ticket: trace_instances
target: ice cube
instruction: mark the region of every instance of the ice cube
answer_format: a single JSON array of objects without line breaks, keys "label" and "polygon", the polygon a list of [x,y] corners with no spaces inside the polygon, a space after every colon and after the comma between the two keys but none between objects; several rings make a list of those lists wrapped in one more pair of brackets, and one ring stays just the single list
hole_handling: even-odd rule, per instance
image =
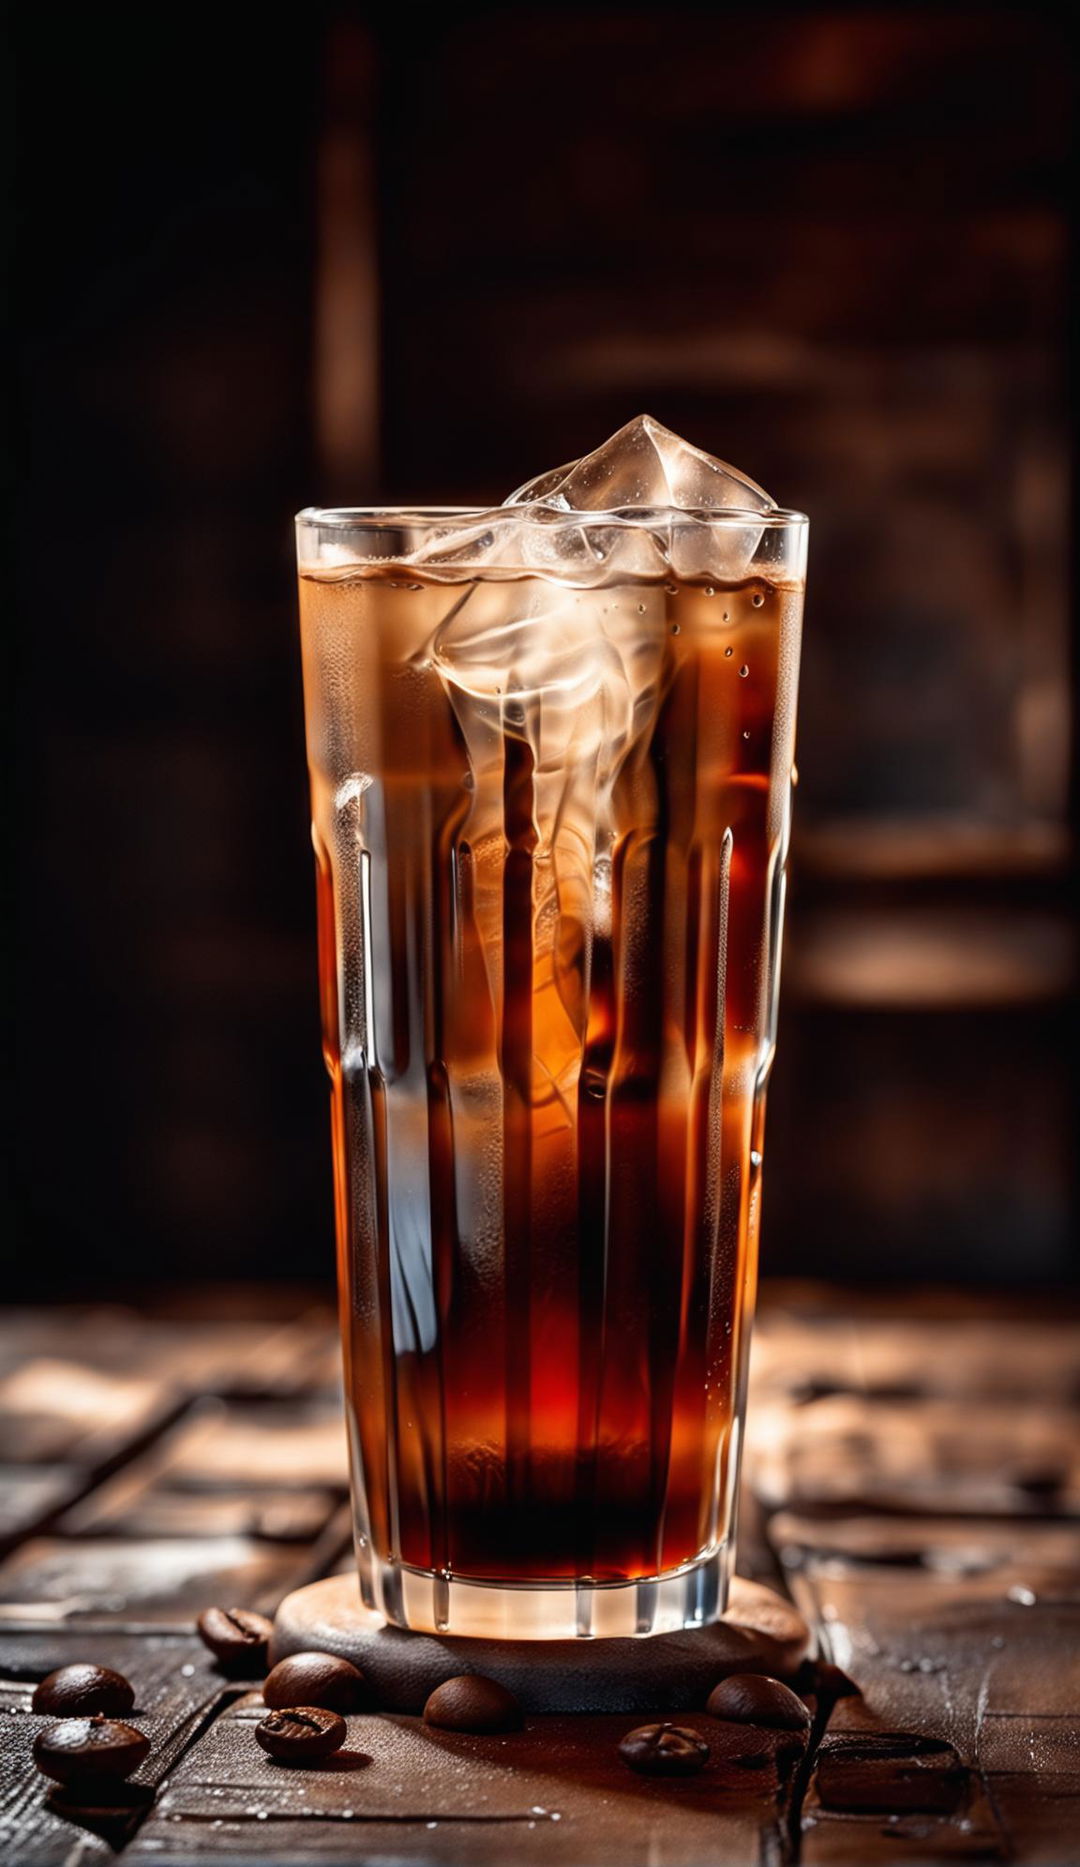
[{"label": "ice cube", "polygon": [[598,597],[587,594],[555,594],[548,585],[532,581],[476,586],[467,602],[457,602],[431,638],[431,660],[438,673],[457,690],[483,703],[543,701],[547,721],[582,705],[603,686],[626,687],[623,663],[603,627]]},{"label": "ice cube", "polygon": [[748,477],[681,439],[648,415],[633,419],[590,455],[528,481],[496,509],[453,516],[427,529],[423,541],[404,562],[429,579],[455,583],[472,576],[494,581],[536,576],[580,590],[598,589],[622,582],[660,582],[668,575],[739,580],[748,574],[763,528],[753,521],[776,510],[775,501]]},{"label": "ice cube", "polygon": [[688,443],[647,414],[634,418],[592,453],[527,482],[508,498],[505,505],[545,505],[564,512],[616,512],[644,508],[690,511],[736,510],[762,513],[775,510],[776,502],[746,475]]},{"label": "ice cube", "polygon": [[[466,600],[455,603],[432,637],[429,654],[461,725],[476,786],[474,816],[482,812],[491,774],[501,773],[506,730],[526,739],[531,746],[538,789],[537,812],[541,842],[551,843],[575,773],[589,768],[588,786],[608,786],[660,681],[665,635],[663,611],[610,602],[606,590],[560,590],[553,579],[529,578],[508,583],[477,580]],[[592,831],[586,839],[591,859]]]},{"label": "ice cube", "polygon": [[421,544],[403,562],[430,580],[454,583],[472,575],[498,582],[536,575],[579,589],[595,588],[612,581],[615,568],[622,577],[662,578],[668,566],[666,528],[667,514],[660,515],[656,527],[644,526],[635,514],[631,523],[605,515],[603,523],[585,523],[559,509],[540,504],[525,508],[506,506],[431,527]]}]

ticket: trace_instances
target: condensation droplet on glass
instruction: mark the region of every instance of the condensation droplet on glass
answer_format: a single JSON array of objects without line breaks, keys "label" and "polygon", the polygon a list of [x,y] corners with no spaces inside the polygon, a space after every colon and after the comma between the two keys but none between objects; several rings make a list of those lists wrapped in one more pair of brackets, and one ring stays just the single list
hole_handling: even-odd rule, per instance
[{"label": "condensation droplet on glass", "polygon": [[646,615],[646,605],[640,602],[637,606],[637,613],[640,615]]},{"label": "condensation droplet on glass", "polygon": [[675,596],[678,594],[678,586],[673,583],[665,583],[664,588],[668,595]]},{"label": "condensation droplet on glass", "polygon": [[705,585],[705,595],[710,598],[715,595],[715,588],[710,585]]},{"label": "condensation droplet on glass", "polygon": [[753,606],[758,608],[762,606],[764,602],[764,595],[760,592],[754,592],[752,598]]},{"label": "condensation droplet on glass", "polygon": [[742,733],[742,737],[744,741],[749,741],[751,737],[751,733],[749,729],[744,729]]},{"label": "condensation droplet on glass", "polygon": [[677,636],[680,632],[680,625],[676,622],[671,623],[671,634]]},{"label": "condensation droplet on glass", "polygon": [[1032,1607],[1036,1605],[1037,1597],[1034,1591],[1025,1585],[1015,1584],[1007,1590],[1007,1599],[1015,1604],[1027,1607]]},{"label": "condensation droplet on glass", "polygon": [[724,649],[724,654],[725,658],[731,658],[733,654],[733,650],[731,646],[729,646]]},{"label": "condensation droplet on glass", "polygon": [[750,1157],[751,1166],[756,1169],[761,1167],[763,1158],[761,1152],[757,1150],[751,1150]]},{"label": "condensation droplet on glass", "polygon": [[722,614],[722,622],[727,624],[730,620],[730,613],[726,609]]},{"label": "condensation droplet on glass", "polygon": [[748,665],[744,663],[740,666],[739,673],[740,678],[747,678],[750,671]]}]

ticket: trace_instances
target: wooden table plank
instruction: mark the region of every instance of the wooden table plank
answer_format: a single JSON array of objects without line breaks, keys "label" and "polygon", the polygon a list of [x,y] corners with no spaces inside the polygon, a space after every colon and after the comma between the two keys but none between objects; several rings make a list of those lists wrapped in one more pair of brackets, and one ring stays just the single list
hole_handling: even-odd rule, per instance
[{"label": "wooden table plank", "polygon": [[[1043,1852],[1080,1826],[1080,1525],[1009,1525],[861,1518],[855,1527],[785,1513],[771,1527],[799,1604],[813,1621],[832,1656],[859,1686],[862,1695],[838,1702],[820,1751],[805,1808],[801,1859],[810,1867],[833,1861],[896,1859],[899,1846],[912,1861],[967,1857],[981,1849],[991,1858],[1033,1861],[1057,1857]],[[954,1795],[942,1778],[928,1784],[926,1771],[954,1760]]]},{"label": "wooden table plank", "polygon": [[341,1407],[337,1402],[313,1404],[299,1400],[289,1403],[268,1402],[247,1407],[211,1399],[192,1407],[146,1451],[64,1514],[57,1527],[69,1536],[120,1535],[135,1537],[249,1535],[292,1541],[316,1539],[347,1495],[346,1449]]},{"label": "wooden table plank", "polygon": [[99,1488],[62,1516],[56,1528],[67,1536],[121,1536],[127,1538],[248,1537],[278,1542],[311,1544],[327,1527],[341,1504],[341,1489],[259,1489],[216,1490],[208,1494],[173,1488],[156,1477],[150,1480],[128,1467],[120,1477]]},{"label": "wooden table plank", "polygon": [[1025,1312],[1021,1298],[993,1299],[977,1292],[941,1293],[921,1289],[918,1293],[830,1292],[820,1285],[805,1294],[813,1301],[799,1303],[765,1285],[754,1335],[750,1389],[756,1399],[776,1393],[803,1399],[848,1393],[884,1399],[913,1396],[951,1397],[970,1402],[1036,1399],[1076,1405],[1080,1399],[1080,1314],[1075,1300],[1063,1298],[1037,1316]]},{"label": "wooden table plank", "polygon": [[145,1376],[191,1396],[288,1395],[334,1389],[341,1385],[336,1322],[329,1305],[304,1303],[297,1314],[287,1292],[276,1293],[249,1292],[247,1313],[220,1314],[228,1305],[217,1292],[191,1298],[192,1315],[185,1319],[174,1300],[170,1313],[149,1313],[120,1305],[88,1306],[66,1305],[48,1309],[11,1309],[0,1313],[0,1377],[40,1356],[57,1357],[120,1377]]},{"label": "wooden table plank", "polygon": [[[427,1867],[472,1862],[531,1861],[612,1867],[732,1867],[780,1858],[784,1786],[774,1764],[752,1772],[732,1762],[746,1735],[696,1712],[678,1718],[706,1736],[714,1755],[703,1776],[675,1783],[636,1776],[621,1763],[615,1750],[619,1738],[638,1721],[632,1716],[530,1718],[525,1733],[486,1739],[433,1731],[417,1719],[397,1716],[353,1716],[345,1754],[306,1771],[276,1766],[256,1746],[252,1729],[263,1710],[256,1697],[227,1709],[171,1775],[169,1785],[127,1857],[132,1867],[147,1867],[151,1860],[228,1859],[256,1854],[269,1861],[386,1859]],[[774,1760],[783,1743],[775,1737]]]},{"label": "wooden table plank", "polygon": [[341,1405],[334,1399],[328,1404],[268,1403],[255,1407],[212,1404],[192,1410],[169,1439],[163,1455],[163,1467],[173,1488],[184,1485],[203,1491],[216,1485],[231,1488],[324,1486],[344,1496],[348,1483],[347,1445]]},{"label": "wooden table plank", "polygon": [[58,1864],[85,1857],[87,1861],[113,1858],[113,1850],[129,1838],[152,1805],[154,1792],[218,1703],[235,1696],[238,1689],[222,1679],[205,1650],[194,1637],[112,1636],[108,1650],[109,1663],[128,1677],[136,1691],[136,1705],[128,1720],[151,1737],[151,1753],[132,1779],[132,1795],[122,1786],[109,1792],[102,1806],[91,1810],[77,1807],[38,1773],[32,1759],[34,1734],[52,1720],[29,1709],[35,1682],[58,1665],[102,1657],[99,1641],[64,1632],[29,1636],[0,1636],[0,1858],[10,1863]]},{"label": "wooden table plank", "polygon": [[806,1504],[841,1511],[996,1513],[1013,1520],[1047,1514],[1080,1516],[1080,1327],[1075,1317],[1018,1320],[1007,1312],[944,1316],[930,1303],[918,1315],[866,1313],[873,1300],[865,1297],[862,1314],[837,1314],[791,1304],[762,1309],[752,1356],[746,1471],[750,1486],[767,1511]]},{"label": "wooden table plank", "polygon": [[114,1459],[124,1448],[148,1437],[180,1404],[180,1392],[155,1376],[101,1371],[84,1359],[41,1354],[10,1369],[0,1380],[0,1457],[10,1462],[33,1464],[63,1463],[96,1468]]},{"label": "wooden table plank", "polygon": [[144,1626],[188,1630],[197,1614],[212,1601],[236,1603],[271,1612],[283,1594],[309,1577],[307,1549],[292,1543],[274,1543],[245,1536],[209,1536],[134,1540],[35,1538],[21,1547],[0,1566],[0,1623],[38,1625],[57,1623],[97,1628]]},{"label": "wooden table plank", "polygon": [[85,1481],[81,1468],[67,1465],[20,1465],[0,1465],[0,1549],[5,1549],[20,1538],[34,1531],[78,1493]]}]

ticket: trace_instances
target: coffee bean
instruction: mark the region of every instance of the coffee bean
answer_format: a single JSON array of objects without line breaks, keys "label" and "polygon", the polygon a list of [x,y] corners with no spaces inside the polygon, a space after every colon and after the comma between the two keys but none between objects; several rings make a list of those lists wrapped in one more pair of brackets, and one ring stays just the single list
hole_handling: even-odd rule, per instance
[{"label": "coffee bean", "polygon": [[443,1683],[430,1695],[424,1707],[423,1718],[426,1723],[445,1730],[483,1734],[506,1732],[521,1729],[523,1722],[522,1710],[515,1696],[496,1681],[480,1674],[459,1675]]},{"label": "coffee bean", "polygon": [[265,1616],[245,1609],[212,1607],[198,1617],[197,1628],[201,1639],[219,1661],[228,1666],[244,1665],[250,1667],[265,1665],[266,1649],[272,1630],[272,1624]]},{"label": "coffee bean", "polygon": [[369,1697],[367,1683],[362,1672],[346,1660],[327,1653],[313,1651],[295,1654],[280,1661],[269,1673],[262,1687],[262,1695],[267,1708],[282,1709],[301,1704],[341,1712],[357,1710]]},{"label": "coffee bean", "polygon": [[752,1674],[737,1674],[720,1681],[709,1697],[706,1708],[711,1715],[722,1721],[750,1724],[770,1729],[805,1732],[811,1725],[811,1715],[806,1705],[786,1686],[773,1678]]},{"label": "coffee bean", "polygon": [[339,1750],[347,1737],[345,1720],[334,1711],[312,1706],[295,1706],[290,1708],[273,1710],[256,1726],[255,1734],[258,1743],[268,1754],[279,1761],[300,1763],[317,1760]]},{"label": "coffee bean", "polygon": [[620,1756],[631,1769],[642,1774],[677,1777],[697,1774],[703,1769],[710,1756],[708,1744],[693,1730],[665,1722],[635,1728],[624,1736],[618,1746]]},{"label": "coffee bean", "polygon": [[134,1709],[135,1692],[126,1678],[110,1669],[91,1663],[73,1663],[54,1670],[36,1686],[31,1703],[33,1712],[69,1716],[98,1713],[110,1716],[122,1716]]},{"label": "coffee bean", "polygon": [[149,1754],[150,1743],[147,1737],[127,1724],[96,1714],[89,1717],[71,1718],[52,1724],[39,1731],[34,1741],[33,1752],[37,1767],[44,1774],[64,1784],[82,1780],[121,1779],[131,1774]]}]

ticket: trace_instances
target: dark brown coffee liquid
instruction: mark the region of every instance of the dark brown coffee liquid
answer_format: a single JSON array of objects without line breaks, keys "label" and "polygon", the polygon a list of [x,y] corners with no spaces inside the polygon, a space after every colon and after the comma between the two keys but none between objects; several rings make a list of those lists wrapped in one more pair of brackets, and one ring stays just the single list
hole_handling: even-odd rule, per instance
[{"label": "dark brown coffee liquid", "polygon": [[571,592],[528,581],[463,587],[407,581],[401,573],[302,580],[305,662],[319,882],[323,1031],[331,1076],[346,1374],[361,1529],[372,1559],[460,1577],[505,1581],[648,1578],[714,1551],[728,1533],[737,1407],[755,1272],[760,1153],[788,806],[801,592],[756,579],[734,588],[690,583]]}]

